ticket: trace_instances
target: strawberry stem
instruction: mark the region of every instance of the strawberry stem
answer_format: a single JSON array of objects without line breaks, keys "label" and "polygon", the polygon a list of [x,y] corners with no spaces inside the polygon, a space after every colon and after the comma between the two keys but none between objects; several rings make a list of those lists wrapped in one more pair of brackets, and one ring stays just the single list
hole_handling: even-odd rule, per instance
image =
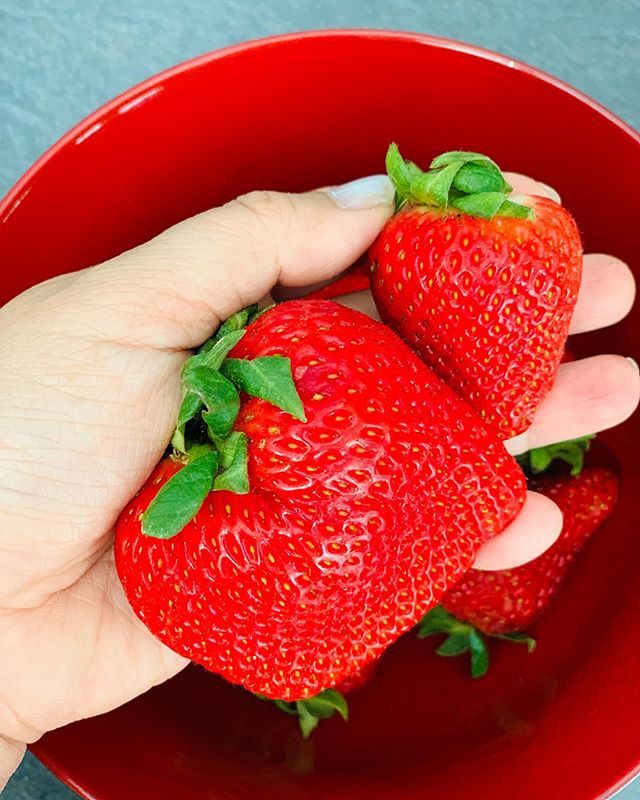
[{"label": "strawberry stem", "polygon": [[417,634],[418,638],[425,638],[440,634],[446,634],[446,639],[436,650],[437,654],[444,657],[451,657],[469,653],[470,657],[471,673],[473,678],[483,677],[487,673],[489,666],[489,653],[485,637],[504,639],[517,643],[526,644],[529,654],[535,649],[536,643],[534,639],[522,633],[496,634],[488,634],[480,631],[473,625],[457,618],[440,606],[436,606],[425,614],[418,626]]},{"label": "strawberry stem", "polygon": [[580,474],[584,465],[585,455],[591,445],[591,441],[596,437],[594,433],[577,439],[565,441],[530,450],[515,457],[527,477],[533,476],[546,471],[555,460],[563,461],[571,467],[570,474],[575,477]]},{"label": "strawberry stem", "polygon": [[[342,694],[335,689],[331,688],[323,691],[313,697],[292,702],[280,700],[273,700],[274,705],[287,714],[298,717],[299,728],[304,738],[308,739],[318,725],[321,719],[327,719],[338,713],[344,721],[348,721],[349,712],[347,702]],[[262,700],[269,700],[265,697],[257,694],[255,696]]]},{"label": "strawberry stem", "polygon": [[387,151],[386,162],[387,171],[396,189],[396,211],[406,205],[423,205],[447,210],[455,209],[469,215],[489,219],[495,216],[505,216],[526,219],[533,219],[533,208],[514,202],[507,197],[512,190],[495,162],[482,154],[463,151],[453,151],[442,154],[433,160],[427,173],[402,157],[396,144],[392,143]]}]

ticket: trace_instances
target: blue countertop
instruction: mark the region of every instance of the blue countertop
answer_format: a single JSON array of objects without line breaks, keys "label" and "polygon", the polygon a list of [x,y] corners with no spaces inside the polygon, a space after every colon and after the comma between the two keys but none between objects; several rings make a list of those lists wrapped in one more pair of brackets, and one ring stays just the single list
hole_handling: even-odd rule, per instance
[{"label": "blue countertop", "polygon": [[[0,0],[0,195],[4,194],[28,166],[57,138],[88,113],[119,92],[162,69],[197,54],[246,39],[302,29],[360,27],[407,29],[465,40],[528,62],[561,78],[596,98],[632,125],[640,128],[640,0],[509,0],[347,0],[324,0],[323,4],[294,0],[143,0],[134,3],[115,0]],[[63,786],[29,754],[3,794],[1,800],[70,800],[77,795]],[[620,800],[640,800],[640,780],[619,794]]]}]

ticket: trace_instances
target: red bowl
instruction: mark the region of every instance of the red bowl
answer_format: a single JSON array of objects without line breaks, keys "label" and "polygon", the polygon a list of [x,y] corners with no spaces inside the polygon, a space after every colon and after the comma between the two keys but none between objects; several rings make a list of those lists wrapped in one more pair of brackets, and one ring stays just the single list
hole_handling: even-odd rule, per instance
[{"label": "red bowl", "polygon": [[[173,222],[253,188],[300,190],[381,170],[387,143],[394,139],[417,161],[451,148],[485,151],[509,169],[526,172],[557,187],[580,223],[587,250],[613,252],[639,269],[636,190],[640,182],[640,137],[586,96],[531,68],[466,45],[412,34],[348,31],[298,34],[237,46],[190,61],[136,87],[99,110],[64,137],[23,178],[0,206],[0,248],[5,262],[0,301],[54,274],[91,265],[140,243]],[[493,644],[491,674],[480,681],[469,680],[464,663],[434,657],[432,644],[406,637],[386,654],[370,686],[353,696],[349,725],[333,719],[323,723],[311,742],[301,742],[292,718],[195,667],[115,712],[46,735],[33,750],[53,771],[85,797],[103,800],[182,798],[276,798],[337,800],[359,798],[490,798],[530,800],[561,795],[566,800],[608,797],[640,768],[638,660],[640,635],[640,543],[636,531],[640,473],[639,416],[602,438],[618,458],[625,484],[617,511],[583,556],[553,611],[538,625],[539,648],[530,657],[519,647]],[[640,351],[639,312],[620,325],[571,343],[578,355],[608,350],[629,354]]]}]

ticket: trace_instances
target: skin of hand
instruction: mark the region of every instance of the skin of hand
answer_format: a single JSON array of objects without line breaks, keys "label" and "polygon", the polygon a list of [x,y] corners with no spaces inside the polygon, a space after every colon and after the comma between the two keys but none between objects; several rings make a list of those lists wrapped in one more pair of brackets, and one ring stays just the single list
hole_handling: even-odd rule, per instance
[{"label": "skin of hand", "polygon": [[[222,319],[276,290],[293,291],[334,278],[368,247],[392,212],[393,191],[386,176],[371,176],[340,187],[298,195],[256,192],[181,223],[145,245],[98,266],[56,278],[31,288],[0,310],[0,590],[0,790],[21,759],[25,746],[49,730],[114,708],[179,672],[188,663],[154,638],[131,611],[114,569],[112,535],[118,513],[144,482],[169,442],[180,401],[179,371],[190,350],[206,340]],[[557,439],[560,430],[577,436],[620,423],[633,411],[640,395],[638,369],[620,356],[598,356],[562,367],[558,381],[520,445],[523,449]],[[633,279],[627,267],[610,256],[588,256],[572,329],[585,330],[611,324],[626,315],[634,298]],[[476,566],[497,569],[534,558],[556,538],[562,525],[559,510],[542,496],[530,494],[518,520],[480,552]],[[548,194],[550,190],[520,177],[519,190]]]}]

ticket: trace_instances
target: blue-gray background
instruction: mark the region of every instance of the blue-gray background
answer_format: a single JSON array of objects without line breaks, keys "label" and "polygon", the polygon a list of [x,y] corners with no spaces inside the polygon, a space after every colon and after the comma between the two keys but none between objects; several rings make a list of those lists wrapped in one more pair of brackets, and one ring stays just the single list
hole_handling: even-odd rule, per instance
[{"label": "blue-gray background", "polygon": [[[587,92],[636,127],[640,127],[640,0],[324,0],[315,3],[308,0],[0,0],[0,196],[6,191],[43,150],[90,111],[127,87],[166,67],[204,51],[250,38],[303,29],[357,27],[408,29],[460,39],[490,48],[536,65]],[[33,757],[28,757],[3,794],[3,800],[64,800],[77,796],[60,785]],[[640,782],[621,793],[620,800],[640,800]]]}]

